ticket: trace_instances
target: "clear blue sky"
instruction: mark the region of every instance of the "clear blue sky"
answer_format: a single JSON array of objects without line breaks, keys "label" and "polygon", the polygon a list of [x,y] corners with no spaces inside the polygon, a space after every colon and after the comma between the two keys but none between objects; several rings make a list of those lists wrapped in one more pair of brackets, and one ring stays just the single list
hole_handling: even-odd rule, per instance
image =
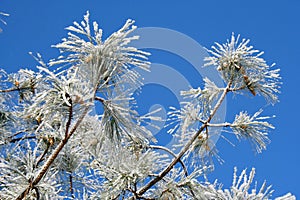
[{"label": "clear blue sky", "polygon": [[[265,51],[264,58],[270,63],[276,62],[277,66],[281,68],[281,72],[283,79],[282,93],[280,97],[280,103],[273,106],[265,107],[265,104],[252,98],[248,100],[237,97],[227,99],[227,102],[234,101],[227,104],[227,121],[231,120],[237,111],[248,108],[251,112],[256,110],[256,103],[261,103],[267,114],[276,114],[277,118],[270,120],[277,128],[271,132],[270,137],[272,141],[265,152],[255,155],[247,142],[239,143],[235,140],[231,140],[237,145],[233,147],[223,140],[219,140],[218,146],[221,156],[226,162],[222,165],[216,164],[216,171],[211,175],[211,179],[216,178],[227,187],[231,184],[233,167],[238,165],[239,171],[246,167],[250,170],[253,166],[257,168],[256,179],[260,185],[265,178],[268,183],[273,185],[276,197],[289,191],[300,197],[300,189],[299,185],[300,175],[299,169],[300,159],[299,153],[300,151],[299,110],[300,89],[299,85],[300,77],[299,59],[300,33],[300,1],[295,0],[285,1],[261,1],[257,0],[249,1],[199,1],[195,0],[187,1],[162,0],[142,1],[134,0],[120,1],[81,1],[77,0],[67,1],[56,0],[48,1],[17,0],[13,1],[4,0],[0,1],[0,11],[9,13],[10,17],[4,18],[8,25],[0,25],[4,32],[0,34],[0,67],[12,72],[22,67],[34,68],[36,63],[28,53],[29,51],[40,52],[47,59],[57,56],[58,52],[49,46],[59,42],[66,34],[65,27],[70,25],[74,20],[79,21],[88,9],[92,19],[98,21],[104,32],[105,37],[119,28],[129,18],[135,19],[137,27],[162,27],[178,31],[189,36],[205,47],[210,47],[215,41],[222,42],[229,38],[232,32],[239,33],[243,37],[251,39],[251,43],[255,48]],[[162,63],[172,66],[188,64],[183,60],[173,55],[169,55],[164,52],[154,51],[150,61]],[[155,99],[153,94],[147,94],[153,97],[150,101],[164,101],[160,98]],[[151,88],[145,88],[144,92],[152,92]]]}]

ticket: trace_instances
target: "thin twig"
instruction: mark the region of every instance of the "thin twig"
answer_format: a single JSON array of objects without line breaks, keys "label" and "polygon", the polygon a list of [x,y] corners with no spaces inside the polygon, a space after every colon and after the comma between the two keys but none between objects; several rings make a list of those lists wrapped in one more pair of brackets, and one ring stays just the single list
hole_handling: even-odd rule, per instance
[{"label": "thin twig", "polygon": [[72,199],[76,198],[75,197],[74,195],[73,184],[73,178],[71,172],[69,175],[70,189],[70,191]]},{"label": "thin twig", "polygon": [[21,88],[15,87],[17,88],[12,88],[1,90],[0,89],[0,93],[6,93],[11,92],[24,90],[28,90],[28,89],[32,90],[32,87],[25,87]]},{"label": "thin twig", "polygon": [[230,88],[227,90],[233,92],[246,89],[247,86],[245,85],[242,86],[238,88],[233,87],[235,88]]},{"label": "thin twig", "polygon": [[45,155],[48,153],[50,145],[50,143],[48,143],[46,148],[43,153],[38,160],[36,164],[36,167],[39,165],[42,160],[44,160]]},{"label": "thin twig", "polygon": [[106,102],[104,101],[106,100],[100,97],[96,96],[95,95],[95,100],[100,101],[102,103]]},{"label": "thin twig", "polygon": [[30,139],[36,139],[36,136],[28,136],[24,137],[16,138],[9,140],[9,143],[13,143],[17,142],[21,140]]},{"label": "thin twig", "polygon": [[[176,158],[176,154],[172,152],[172,151],[167,148],[162,146],[150,145],[150,148],[157,149],[159,149],[167,152],[175,158]],[[185,176],[188,176],[188,172],[186,167],[184,163],[183,163],[181,159],[177,162],[179,162],[181,164],[185,174]]]},{"label": "thin twig", "polygon": [[11,138],[16,137],[18,135],[22,133],[28,132],[31,130],[28,129],[24,129],[26,130],[19,131],[14,134],[8,137]]},{"label": "thin twig", "polygon": [[223,123],[215,124],[207,123],[207,126],[212,127],[228,127],[233,125],[230,123],[225,122],[227,123]]}]

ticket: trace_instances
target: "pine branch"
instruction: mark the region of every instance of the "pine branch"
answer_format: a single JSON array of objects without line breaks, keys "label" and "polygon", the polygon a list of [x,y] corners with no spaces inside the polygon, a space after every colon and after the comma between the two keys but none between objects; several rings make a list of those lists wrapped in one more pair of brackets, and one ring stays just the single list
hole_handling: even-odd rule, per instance
[{"label": "pine branch", "polygon": [[17,200],[22,200],[34,186],[38,184],[46,173],[56,158],[63,148],[67,143],[70,138],[74,133],[84,118],[88,112],[89,108],[89,106],[87,106],[80,117],[79,118],[76,123],[67,135],[58,145],[53,152],[49,157],[40,171],[36,177],[30,184],[16,199]]},{"label": "pine branch", "polygon": [[208,118],[205,122],[200,128],[187,143],[182,149],[179,153],[176,158],[174,158],[172,162],[155,178],[152,180],[145,186],[138,191],[137,193],[140,197],[143,194],[154,185],[161,180],[164,176],[168,174],[175,165],[175,164],[179,162],[184,154],[188,151],[190,147],[193,143],[198,137],[201,133],[208,125],[208,123],[212,120],[213,116],[214,116],[224,100],[227,94],[232,83],[230,81],[220,97],[220,98],[211,112]]}]

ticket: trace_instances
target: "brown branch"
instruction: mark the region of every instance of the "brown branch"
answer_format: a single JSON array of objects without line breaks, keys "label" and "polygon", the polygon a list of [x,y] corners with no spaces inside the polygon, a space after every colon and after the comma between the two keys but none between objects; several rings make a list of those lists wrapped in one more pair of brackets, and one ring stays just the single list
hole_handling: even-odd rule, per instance
[{"label": "brown branch", "polygon": [[106,100],[100,97],[95,96],[95,100],[100,101],[102,103],[106,102],[104,101]]},{"label": "brown branch", "polygon": [[72,181],[73,178],[71,173],[70,173],[69,178],[70,186],[70,190],[71,196],[74,200],[75,197],[74,196],[73,183],[73,179]]},{"label": "brown branch", "polygon": [[48,153],[50,145],[50,143],[48,143],[46,148],[43,153],[38,160],[36,164],[36,168],[42,160],[44,160],[45,155]]},{"label": "brown branch", "polygon": [[52,154],[49,156],[47,160],[44,164],[42,168],[38,174],[34,179],[30,185],[15,199],[17,200],[22,200],[26,195],[34,186],[38,184],[48,170],[51,165],[58,155],[63,148],[67,143],[69,139],[74,133],[86,115],[87,114],[90,107],[88,106],[87,106],[73,127],[64,139],[62,140],[61,141],[54,150]]},{"label": "brown branch", "polygon": [[16,200],[20,200],[26,197],[29,192],[31,188],[32,187],[27,187],[29,188],[25,188],[27,189],[25,190],[18,196]]},{"label": "brown branch", "polygon": [[139,196],[143,194],[154,185],[162,179],[165,175],[169,173],[176,163],[178,163],[181,159],[184,154],[188,151],[190,147],[193,143],[198,137],[203,130],[208,126],[207,124],[212,120],[213,116],[214,116],[224,100],[227,94],[232,83],[230,81],[227,86],[224,90],[220,98],[213,109],[208,118],[205,122],[200,128],[187,143],[179,153],[175,159],[159,174],[159,176],[153,179],[146,185],[137,192],[137,193]]},{"label": "brown branch", "polygon": [[25,87],[21,88],[15,87],[17,88],[12,88],[1,90],[0,89],[0,93],[5,93],[17,91],[26,90],[30,90],[28,89],[32,90],[32,87]]}]

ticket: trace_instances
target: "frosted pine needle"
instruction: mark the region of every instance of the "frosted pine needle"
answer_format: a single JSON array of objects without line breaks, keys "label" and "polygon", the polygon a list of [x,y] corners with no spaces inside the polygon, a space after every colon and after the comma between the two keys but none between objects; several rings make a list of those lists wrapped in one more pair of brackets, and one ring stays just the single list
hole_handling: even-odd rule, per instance
[{"label": "frosted pine needle", "polygon": [[268,117],[258,117],[262,111],[262,110],[257,111],[252,117],[247,114],[249,113],[245,112],[241,112],[237,115],[236,116],[234,121],[232,125],[230,125],[230,126],[238,139],[242,138],[249,139],[254,145],[257,152],[260,153],[264,150],[266,149],[266,145],[270,142],[267,131],[269,129],[275,129],[272,125],[267,122],[262,120],[270,118]]},{"label": "frosted pine needle", "polygon": [[218,71],[220,71],[221,75],[225,82],[231,81],[233,84],[233,90],[247,90],[251,92],[254,96],[258,93],[265,97],[268,103],[274,104],[279,101],[277,95],[279,92],[281,82],[279,82],[280,78],[279,69],[271,69],[275,64],[269,66],[263,58],[261,58],[264,52],[260,52],[259,50],[255,50],[252,46],[249,45],[250,40],[243,39],[239,43],[239,34],[236,38],[232,33],[231,40],[224,44],[215,43],[215,46],[211,46],[212,50],[207,50],[212,56],[204,58],[206,62],[205,66],[209,66],[212,65],[216,66]]}]

